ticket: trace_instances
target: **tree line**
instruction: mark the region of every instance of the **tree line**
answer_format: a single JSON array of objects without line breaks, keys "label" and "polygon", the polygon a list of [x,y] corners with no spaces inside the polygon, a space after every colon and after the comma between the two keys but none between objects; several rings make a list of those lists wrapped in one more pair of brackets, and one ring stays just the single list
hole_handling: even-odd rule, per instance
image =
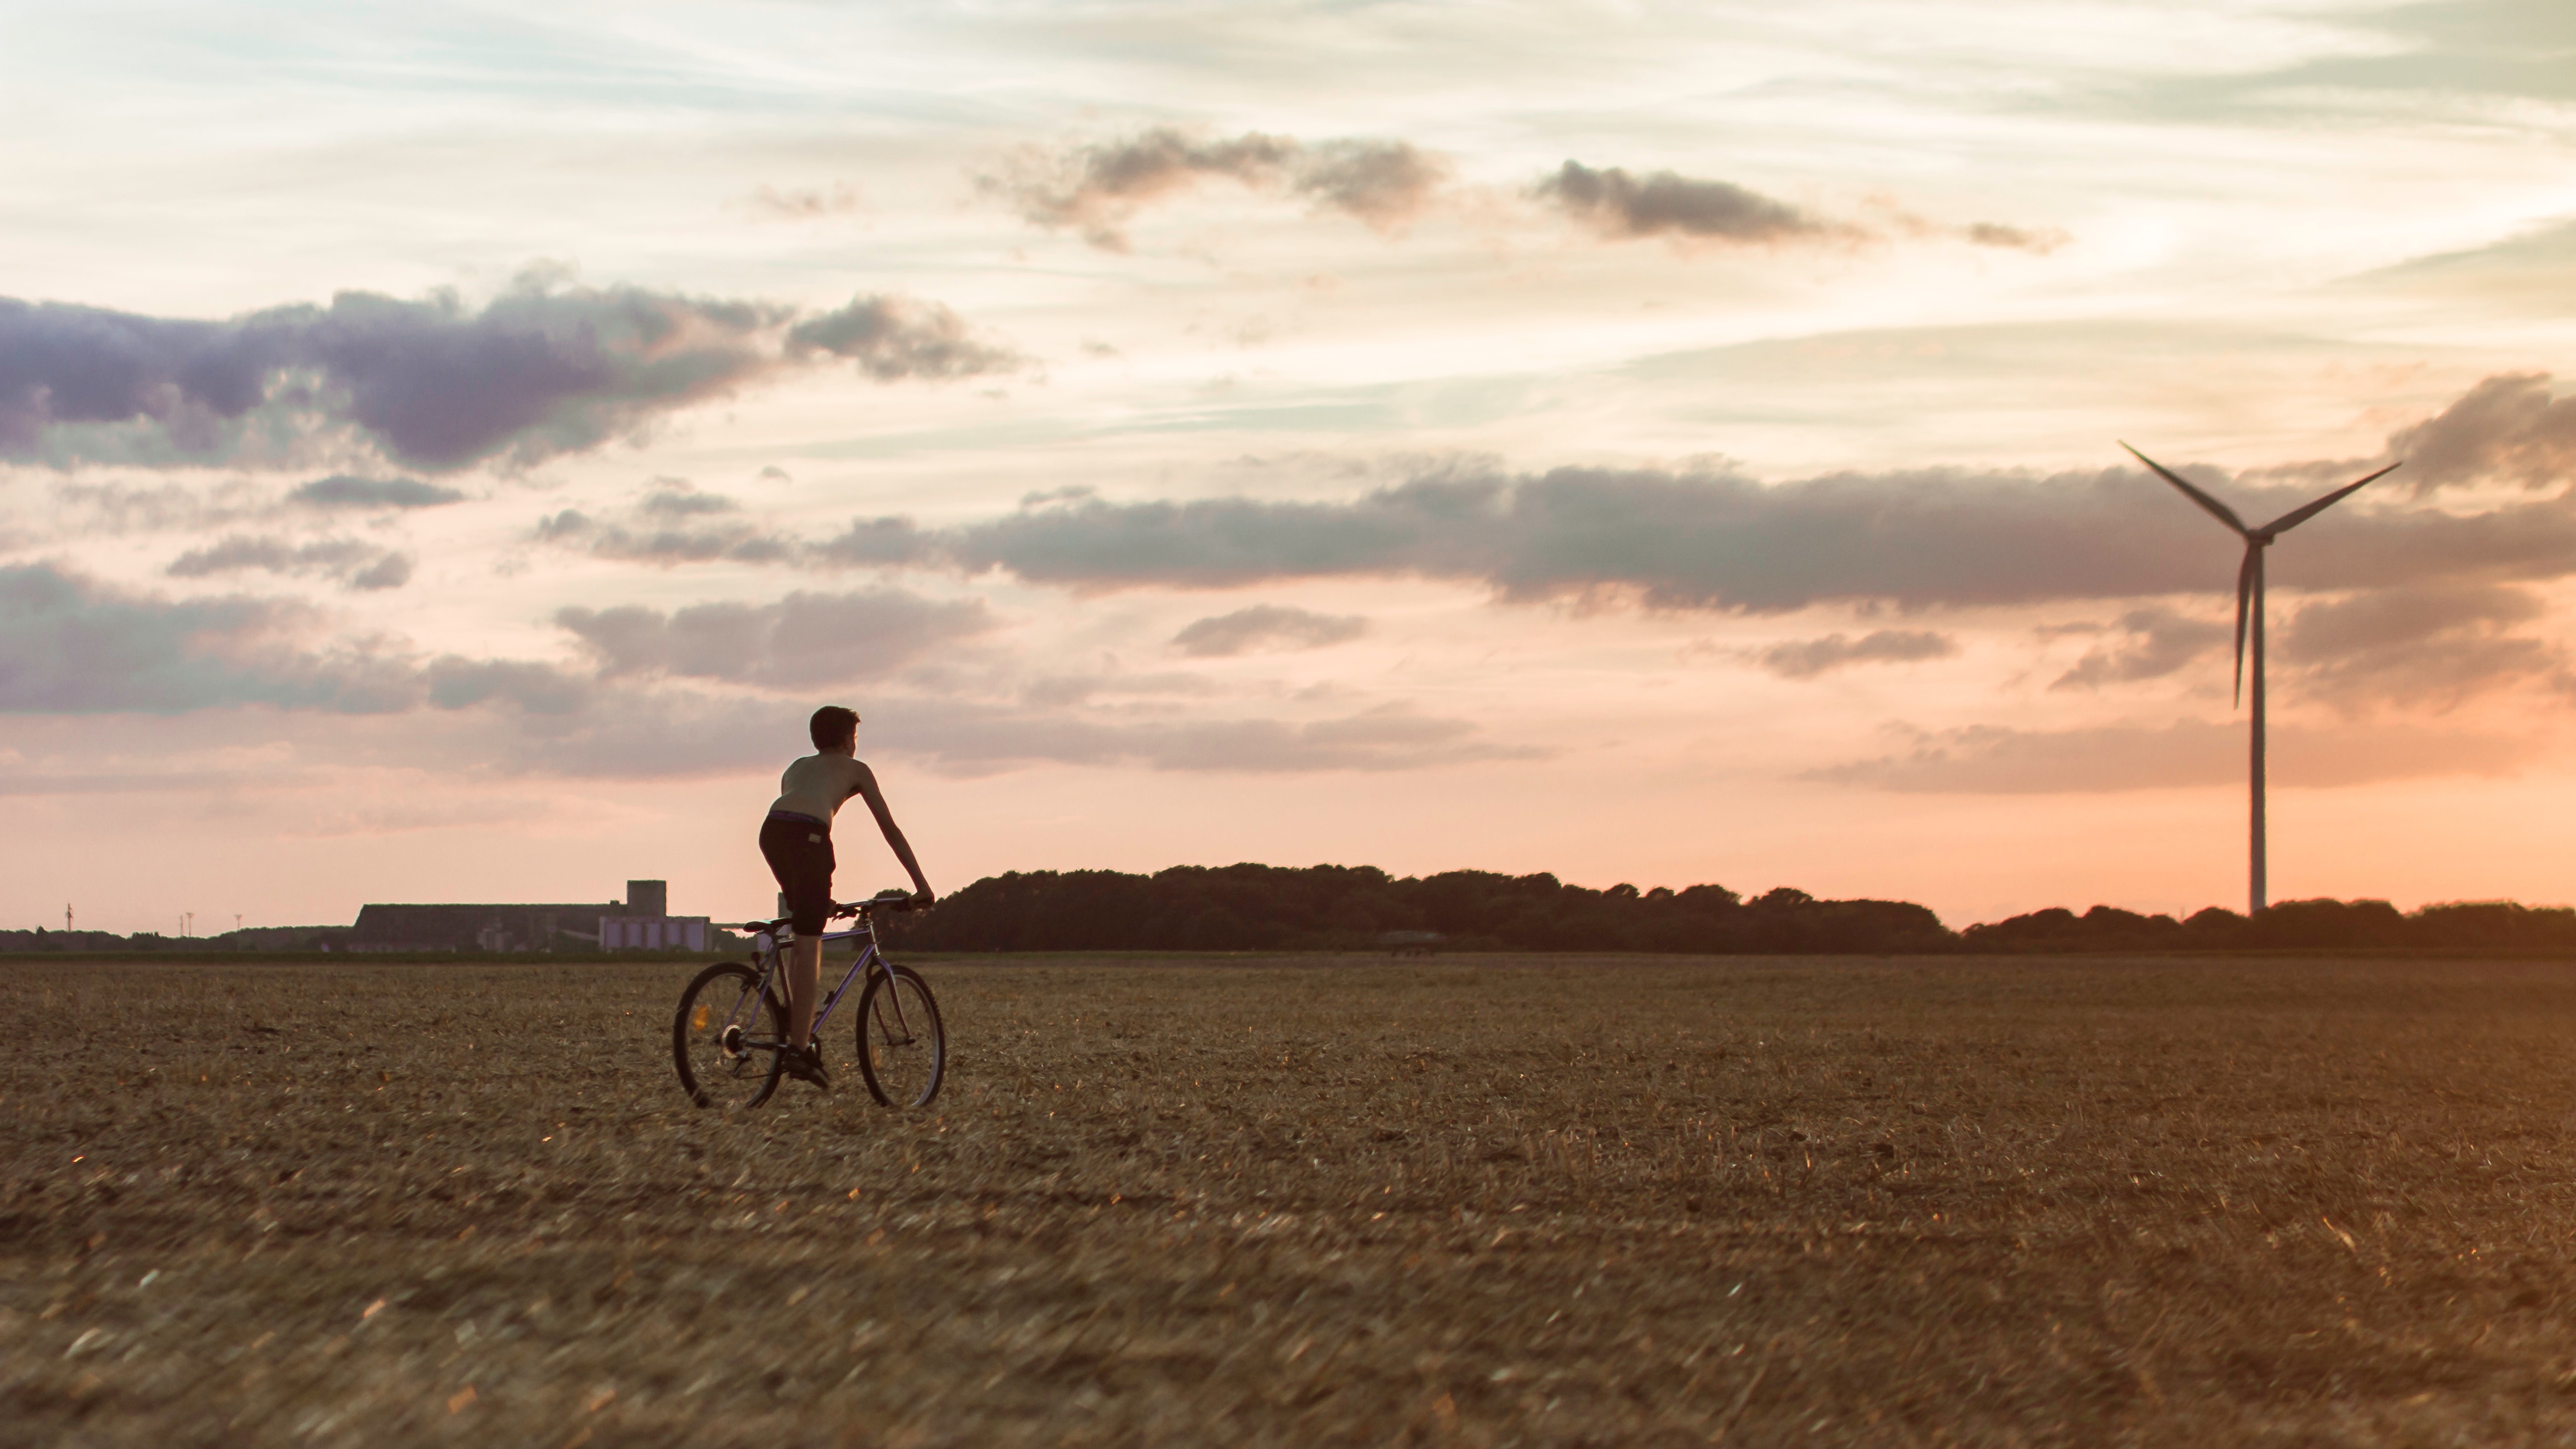
[{"label": "tree line", "polygon": [[2212,906],[2182,919],[2169,915],[2144,915],[2099,904],[2081,915],[2056,907],[1960,931],[1960,949],[1977,952],[2062,953],[2271,950],[2275,949],[2576,950],[2576,908],[2535,908],[2508,901],[2433,904],[2407,914],[2380,900],[2318,899],[2275,903],[2252,917]]},{"label": "tree line", "polygon": [[[2281,902],[2253,917],[2214,907],[2181,918],[2096,906],[2082,914],[2057,907],[1952,931],[1921,904],[1875,900],[1822,900],[1785,886],[1748,899],[1722,886],[1588,889],[1550,876],[1461,871],[1402,878],[1369,866],[1238,866],[1176,867],[1147,875],[1102,870],[1013,872],[976,881],[920,915],[894,918],[893,943],[910,949],[963,952],[1120,951],[1375,951],[1432,947],[1447,951],[1589,951],[1691,954],[2065,954],[2192,951],[2394,949],[2576,952],[2576,909],[2497,902],[2437,904],[2404,914],[2383,900]],[[349,949],[348,927],[273,927],[183,939],[146,933],[0,931],[0,953]]]},{"label": "tree line", "polygon": [[961,951],[1164,950],[1376,950],[1434,933],[1445,950],[1773,953],[1913,952],[1953,949],[1956,939],[1925,906],[1885,900],[1824,901],[1785,887],[1749,900],[1717,885],[1641,890],[1625,883],[1600,891],[1566,884],[1549,874],[1518,876],[1472,870],[1399,878],[1368,866],[1290,868],[1242,864],[1220,867],[1175,867],[1148,876],[1101,870],[1016,872],[977,881],[899,926],[901,944],[918,949]]},{"label": "tree line", "polygon": [[1748,899],[1720,886],[1586,889],[1545,874],[1515,876],[1471,870],[1400,879],[1374,867],[1241,865],[1174,868],[1145,876],[1111,871],[1015,872],[979,880],[897,927],[899,943],[916,949],[981,952],[1100,950],[1371,950],[1411,944],[1406,938],[1436,932],[1443,951],[1595,951],[1715,954],[2087,953],[2375,948],[2576,951],[2576,908],[2530,908],[2511,902],[2449,903],[2401,914],[2385,900],[2280,902],[2252,918],[2214,906],[2181,919],[2097,905],[2082,915],[2057,907],[1952,932],[1921,904],[1875,900],[1822,900],[1785,886]]}]

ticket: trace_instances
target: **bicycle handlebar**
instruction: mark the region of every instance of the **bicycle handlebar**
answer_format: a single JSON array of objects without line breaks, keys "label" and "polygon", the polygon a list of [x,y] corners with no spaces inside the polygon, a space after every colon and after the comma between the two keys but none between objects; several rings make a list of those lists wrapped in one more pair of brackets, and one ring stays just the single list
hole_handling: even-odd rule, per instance
[{"label": "bicycle handlebar", "polygon": [[[917,899],[912,893],[896,889],[887,889],[864,901],[835,903],[826,919],[841,919],[880,911],[893,912],[907,912],[921,908]],[[764,922],[747,922],[737,929],[752,934],[767,932],[786,922],[786,917],[774,921]]]},{"label": "bicycle handlebar", "polygon": [[837,904],[831,913],[834,918],[856,916],[875,911],[909,911],[917,908],[917,902],[912,893],[895,889],[887,889],[864,901]]}]

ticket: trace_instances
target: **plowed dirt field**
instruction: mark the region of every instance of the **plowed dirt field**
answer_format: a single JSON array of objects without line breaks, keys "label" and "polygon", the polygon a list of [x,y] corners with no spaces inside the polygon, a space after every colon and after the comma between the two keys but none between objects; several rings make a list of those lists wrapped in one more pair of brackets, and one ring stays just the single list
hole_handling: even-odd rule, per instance
[{"label": "plowed dirt field", "polygon": [[930,1112],[889,1113],[851,1082],[827,1098],[793,1082],[758,1112],[715,1115],[684,1104],[667,1053],[682,966],[74,964],[16,957],[0,968],[13,1043],[0,1058],[0,1442],[11,1444],[906,1444],[2501,1443],[2576,1437],[2576,967],[2546,963],[2263,961],[1708,961],[1556,958],[1390,962],[1355,958],[930,961],[954,1047],[947,1091]]}]

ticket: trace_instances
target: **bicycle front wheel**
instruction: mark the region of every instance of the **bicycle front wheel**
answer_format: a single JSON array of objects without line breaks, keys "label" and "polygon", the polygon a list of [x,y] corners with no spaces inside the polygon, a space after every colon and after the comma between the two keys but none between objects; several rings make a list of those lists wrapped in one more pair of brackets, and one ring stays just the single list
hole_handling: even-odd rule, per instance
[{"label": "bicycle front wheel", "polygon": [[903,1108],[924,1107],[936,1098],[945,1073],[944,1034],[936,1003],[926,982],[907,966],[889,966],[870,975],[859,1004],[857,1060],[870,1093],[884,1106]]},{"label": "bicycle front wheel", "polygon": [[784,1007],[775,997],[759,990],[757,974],[745,964],[719,963],[705,968],[685,989],[673,1024],[673,1057],[683,1089],[697,1106],[744,1110],[762,1105],[775,1092],[782,1071],[778,1044],[784,1039]]}]

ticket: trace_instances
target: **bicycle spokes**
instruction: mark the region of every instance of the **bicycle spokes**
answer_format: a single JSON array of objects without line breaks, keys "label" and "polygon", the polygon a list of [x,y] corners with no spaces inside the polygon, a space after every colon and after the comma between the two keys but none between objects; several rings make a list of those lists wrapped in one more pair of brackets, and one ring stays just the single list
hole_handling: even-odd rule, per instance
[{"label": "bicycle spokes", "polygon": [[684,1089],[699,1106],[746,1107],[761,1105],[775,1090],[780,1069],[778,1046],[784,1034],[774,999],[761,989],[760,979],[749,967],[725,962],[702,971],[684,993],[672,1029],[674,1061]]}]

